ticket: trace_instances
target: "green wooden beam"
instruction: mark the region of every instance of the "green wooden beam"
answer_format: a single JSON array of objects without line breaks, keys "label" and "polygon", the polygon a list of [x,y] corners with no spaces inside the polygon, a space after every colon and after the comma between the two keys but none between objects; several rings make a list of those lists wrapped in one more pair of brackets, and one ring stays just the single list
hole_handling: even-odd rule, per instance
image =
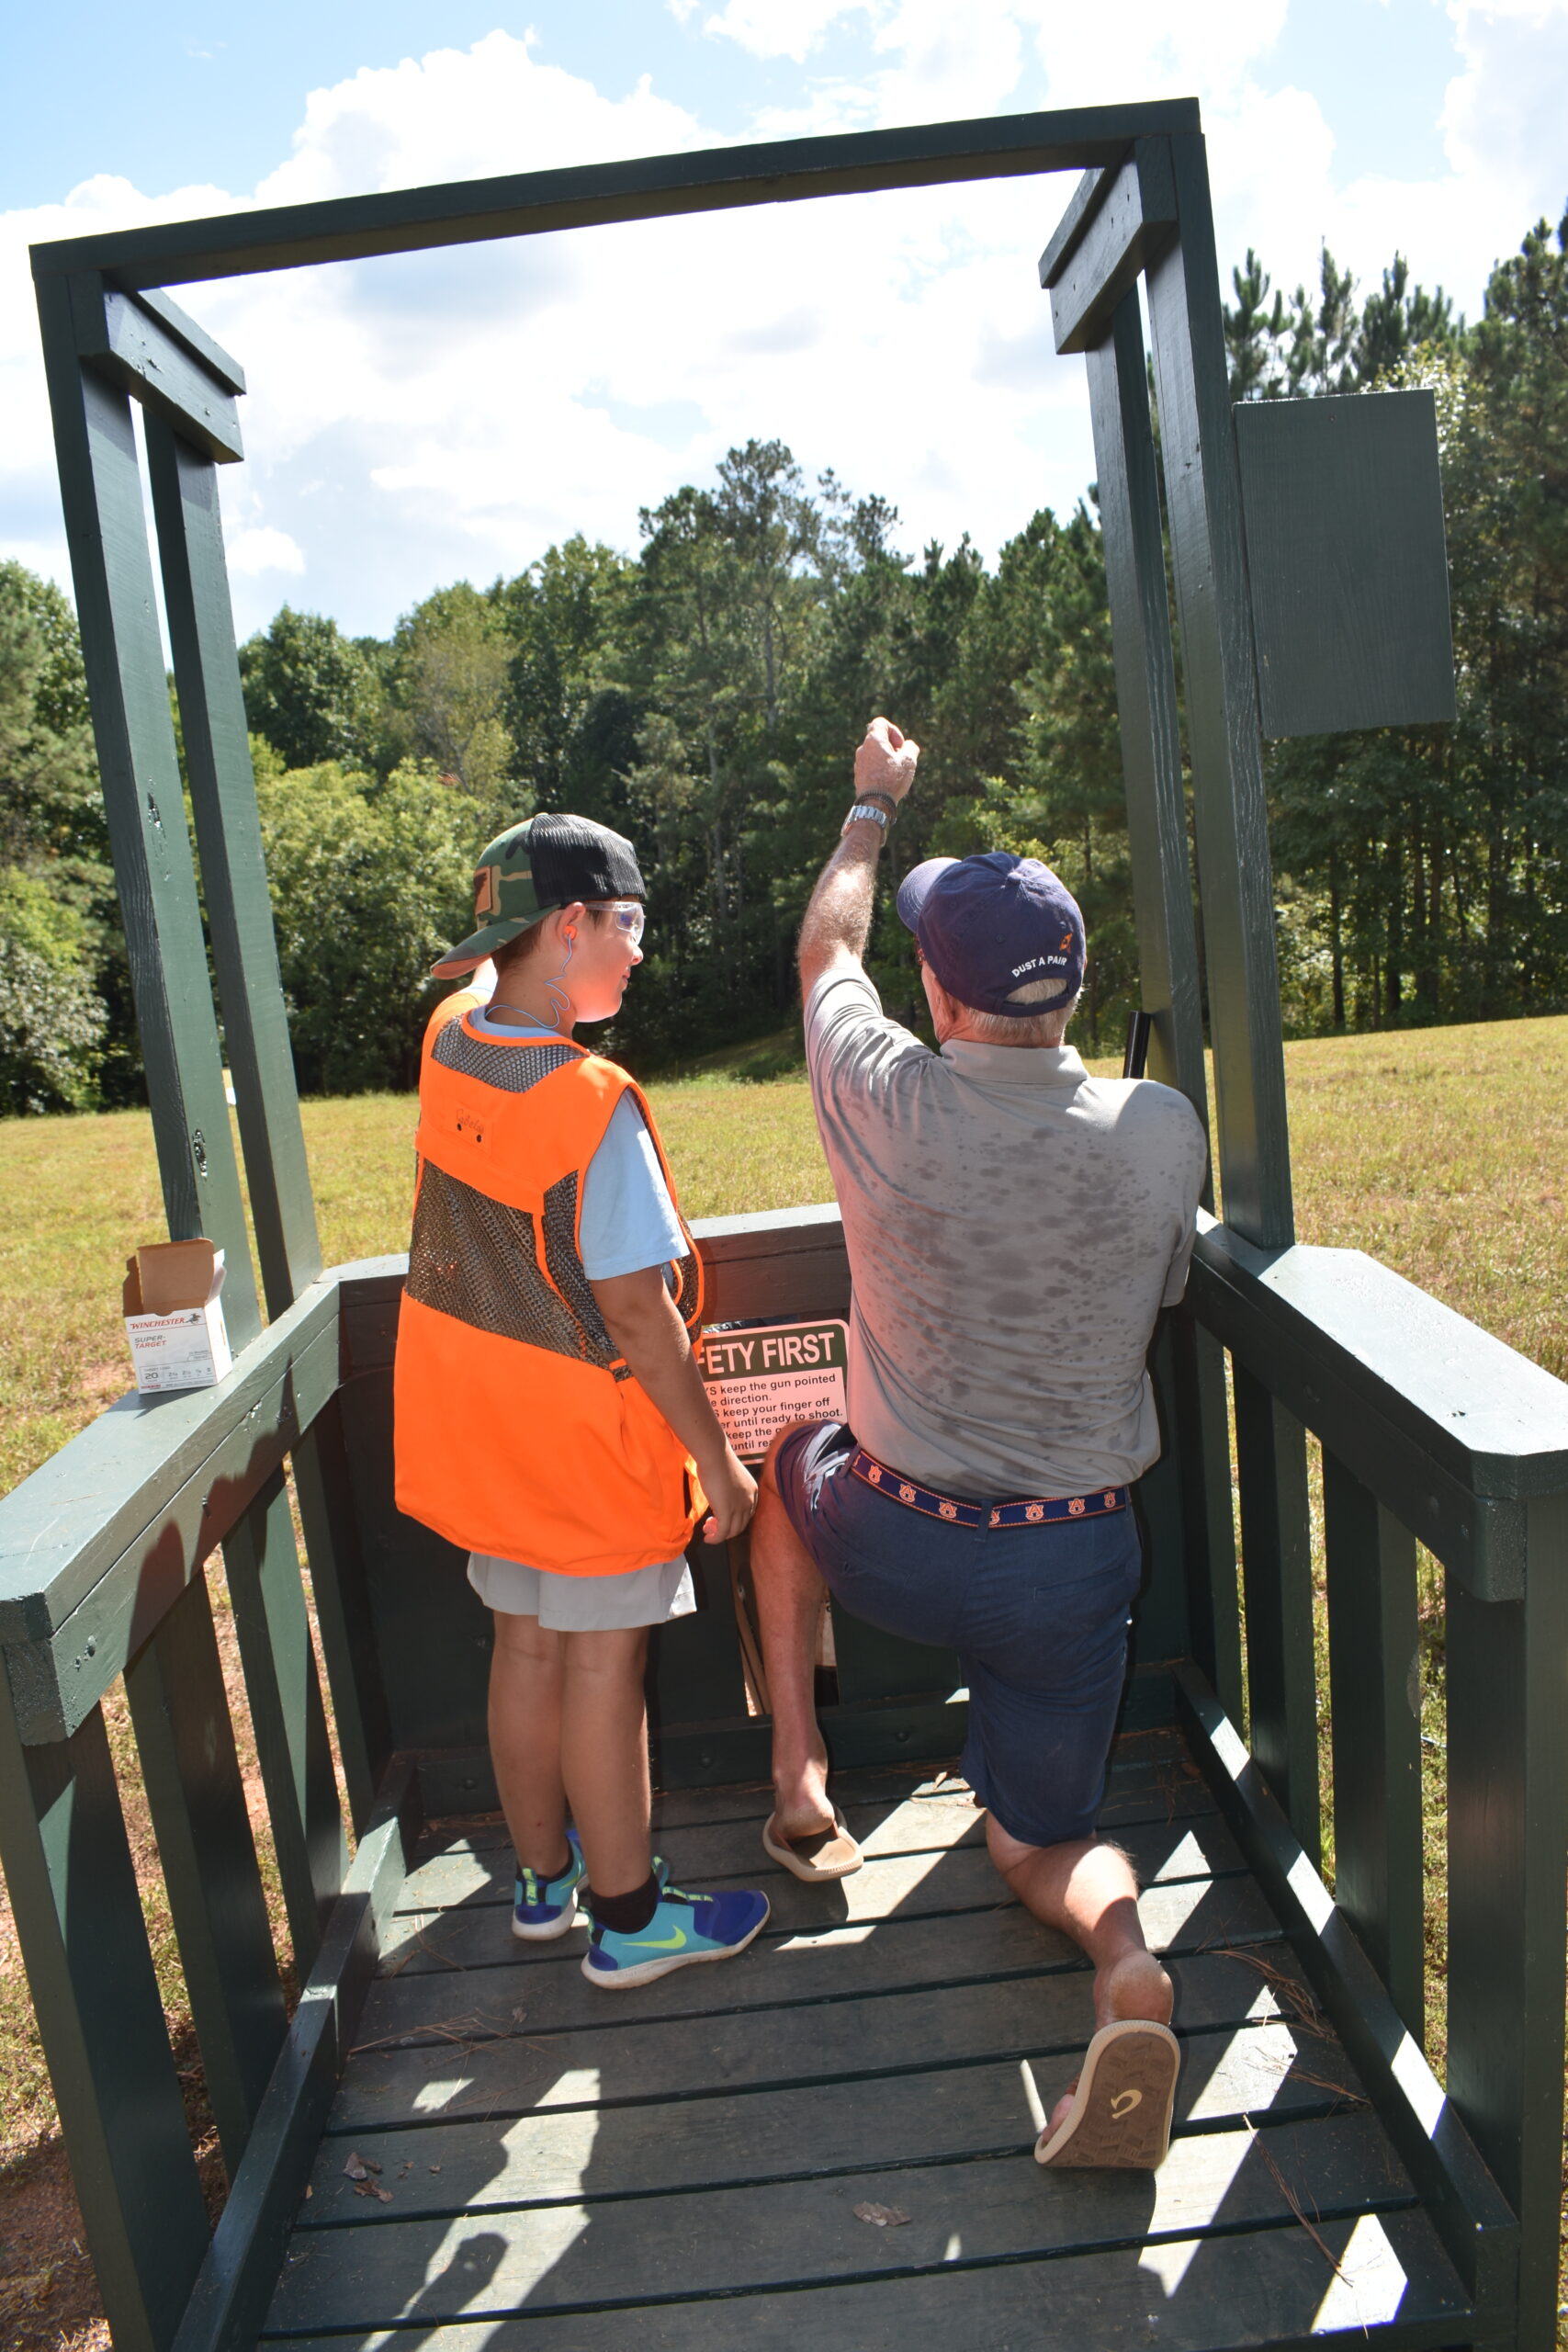
[{"label": "green wooden beam", "polygon": [[145,437],[186,762],[230,1068],[232,1071],[252,1216],[268,1309],[280,1314],[321,1271],[321,1260],[278,963],[231,616],[215,463],[159,415],[149,414]]},{"label": "green wooden beam", "polygon": [[1425,2042],[1422,1808],[1420,1768],[1420,1674],[1415,1540],[1326,1447],[1323,1465],[1333,1758],[1336,1901],[1362,1939],[1414,2040]]},{"label": "green wooden beam", "polygon": [[128,396],[82,362],[75,341],[71,285],[53,277],[38,289],[60,476],[100,772],[125,929],[169,1232],[175,1239],[207,1235],[226,1252],[225,1316],[237,1351],[256,1336],[260,1317],[233,1144],[158,627],[138,458]]},{"label": "green wooden beam", "polygon": [[1221,1196],[1226,1223],[1253,1242],[1278,1248],[1294,1238],[1269,847],[1241,509],[1208,177],[1202,140],[1189,135],[1170,141],[1180,232],[1179,240],[1149,270],[1147,283],[1171,550],[1181,635],[1186,716],[1191,760],[1214,1077]]},{"label": "green wooden beam", "polygon": [[813,198],[1071,170],[1118,163],[1135,137],[1197,130],[1200,112],[1195,98],[1156,103],[1062,110],[749,145],[451,184],[169,223],[39,245],[32,248],[34,273],[51,276],[98,267],[126,289],[149,288],[580,227]]},{"label": "green wooden beam", "polygon": [[1302,1425],[1251,1371],[1235,1362],[1233,1381],[1248,1690],[1247,1732],[1252,1752],[1315,1870],[1321,1852],[1311,1550],[1305,1441]]},{"label": "green wooden beam", "polygon": [[125,1673],[125,1688],[211,2104],[229,2177],[239,2165],[285,2034],[287,2018],[205,1578],[197,1577]]},{"label": "green wooden beam", "polygon": [[69,1741],[23,1747],[6,1677],[0,1672],[0,1846],[20,1946],[49,2064],[90,2253],[117,2352],[166,2352],[207,2251],[208,2225],[101,1713],[96,1710]]},{"label": "green wooden beam", "polygon": [[226,390],[236,395],[245,393],[247,386],[243,368],[191,317],[164,292],[151,288],[140,289],[136,298],[141,309],[159,322],[171,337]]},{"label": "green wooden beam", "polygon": [[242,1663],[299,1976],[302,1981],[314,1964],[328,1912],[344,1883],[346,1847],[289,1501],[281,1472],[275,1472],[224,1541],[224,1563],[240,1642]]},{"label": "green wooden beam", "polygon": [[1564,1871],[1568,1856],[1568,1777],[1563,1769],[1563,1662],[1568,1654],[1568,1493],[1530,1503],[1523,1595],[1514,1601],[1486,1603],[1452,1577],[1448,1587],[1447,1663],[1448,1943],[1448,2092],[1521,2222],[1518,2345],[1523,2352],[1549,2352],[1555,2346],[1563,2108]]},{"label": "green wooden beam", "polygon": [[158,414],[171,418],[216,462],[237,462],[244,456],[234,395],[134,297],[107,286],[96,273],[69,280],[78,350],[87,363]]},{"label": "green wooden beam", "polygon": [[[1141,1006],[1154,1016],[1148,1074],[1184,1092],[1208,1129],[1207,1082],[1177,693],[1158,492],[1139,301],[1132,288],[1117,303],[1110,331],[1087,357],[1100,505],[1102,520],[1139,960]],[[1205,1181],[1204,1204],[1213,1206],[1213,1182]]]},{"label": "green wooden beam", "polygon": [[1055,344],[1059,354],[1089,352],[1105,337],[1121,300],[1134,288],[1140,274],[1171,246],[1178,231],[1169,140],[1140,138],[1120,172],[1100,175],[1093,207],[1067,248],[1055,254],[1049,247],[1042,264],[1042,284],[1051,291]]}]

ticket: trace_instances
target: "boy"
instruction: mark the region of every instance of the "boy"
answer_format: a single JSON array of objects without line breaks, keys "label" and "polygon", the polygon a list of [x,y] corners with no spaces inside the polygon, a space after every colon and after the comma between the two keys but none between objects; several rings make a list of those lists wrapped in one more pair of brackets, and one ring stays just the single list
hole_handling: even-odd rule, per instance
[{"label": "boy", "polygon": [[518,1858],[513,1929],[527,1941],[562,1935],[583,1903],[592,1922],[582,1973],[613,1989],[744,1950],[769,1916],[761,1893],[683,1894],[650,1857],[644,1677],[648,1627],[695,1607],[684,1548],[706,1509],[705,1540],[721,1543],[748,1525],[757,1493],[709,1408],[690,1343],[701,1322],[702,1274],[646,1101],[626,1071],[570,1040],[575,1023],[612,1018],[640,956],[645,887],[629,842],[587,819],[542,815],[509,829],[483,850],[475,879],[475,930],[433,968],[445,978],[496,967],[490,1003],[473,988],[444,1001],[428,1026],[422,1066],[416,1206],[394,1374],[398,1505],[469,1553],[469,1579],[494,1614],[489,1727],[499,1791]]}]

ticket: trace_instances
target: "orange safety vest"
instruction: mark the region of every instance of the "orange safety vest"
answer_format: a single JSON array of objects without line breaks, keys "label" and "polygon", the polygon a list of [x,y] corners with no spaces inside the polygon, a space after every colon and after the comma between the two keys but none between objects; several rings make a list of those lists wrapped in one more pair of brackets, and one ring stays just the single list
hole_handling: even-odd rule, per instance
[{"label": "orange safety vest", "polygon": [[[444,1001],[427,1028],[422,1066],[417,1187],[408,1278],[400,1311],[393,1375],[397,1506],[462,1548],[579,1577],[616,1574],[679,1557],[706,1506],[691,1456],[620,1356],[602,1319],[579,1252],[583,1175],[624,1092],[637,1101],[669,1183],[671,1175],[646,1098],[620,1067],[566,1040],[483,1035],[468,1024],[475,997],[466,991]],[[672,1267],[677,1307],[694,1339],[704,1298],[700,1261],[682,1219],[689,1250]]]}]

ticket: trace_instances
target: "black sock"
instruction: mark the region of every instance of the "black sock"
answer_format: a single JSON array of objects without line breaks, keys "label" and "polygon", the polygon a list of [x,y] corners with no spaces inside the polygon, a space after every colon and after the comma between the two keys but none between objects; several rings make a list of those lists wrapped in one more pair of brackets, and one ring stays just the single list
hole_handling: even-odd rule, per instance
[{"label": "black sock", "polygon": [[656,1878],[651,1872],[644,1884],[629,1893],[607,1898],[590,1890],[587,1896],[588,1908],[595,1923],[621,1934],[637,1933],[650,1922],[659,1905],[660,1891]]},{"label": "black sock", "polygon": [[[572,1868],[576,1858],[569,1843],[565,1859],[554,1871],[534,1874],[542,1886],[566,1877]],[[521,1875],[523,1866],[519,1860],[517,1874]]]}]

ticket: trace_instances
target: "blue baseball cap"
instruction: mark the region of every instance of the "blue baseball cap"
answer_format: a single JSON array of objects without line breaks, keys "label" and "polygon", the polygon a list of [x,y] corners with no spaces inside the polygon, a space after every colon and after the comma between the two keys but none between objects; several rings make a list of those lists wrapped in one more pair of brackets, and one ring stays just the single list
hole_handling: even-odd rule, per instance
[{"label": "blue baseball cap", "polygon": [[[962,859],[928,858],[909,873],[897,893],[897,910],[944,990],[973,1010],[1015,1018],[1035,1018],[1076,999],[1086,967],[1085,930],[1078,904],[1053,870],[1036,859],[997,851]],[[1014,990],[1052,979],[1061,984],[1050,998],[1021,1003],[1012,1000]]]}]

